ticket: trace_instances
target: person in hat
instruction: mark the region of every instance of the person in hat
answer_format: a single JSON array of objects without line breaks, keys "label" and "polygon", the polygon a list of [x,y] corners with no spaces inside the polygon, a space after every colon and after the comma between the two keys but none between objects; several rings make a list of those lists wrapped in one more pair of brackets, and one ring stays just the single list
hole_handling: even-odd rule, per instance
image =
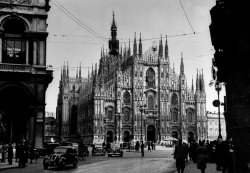
[{"label": "person in hat", "polygon": [[8,146],[8,161],[9,165],[12,165],[13,153],[13,148],[11,142]]},{"label": "person in hat", "polygon": [[185,164],[185,160],[187,155],[187,151],[185,146],[182,144],[182,140],[181,137],[178,141],[178,143],[175,147],[174,155],[174,159],[176,159],[176,167],[178,171],[178,173],[180,173],[181,170],[181,173],[184,173]]}]

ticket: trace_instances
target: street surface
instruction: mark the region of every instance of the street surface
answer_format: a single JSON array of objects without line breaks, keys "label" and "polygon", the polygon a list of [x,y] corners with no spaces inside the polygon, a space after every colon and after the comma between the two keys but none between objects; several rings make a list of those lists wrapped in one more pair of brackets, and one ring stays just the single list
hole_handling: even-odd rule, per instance
[{"label": "street surface", "polygon": [[39,159],[37,164],[31,164],[24,168],[16,168],[3,171],[6,173],[25,173],[29,172],[36,173],[49,173],[58,172],[62,173],[66,172],[75,173],[130,173],[172,173],[176,170],[175,165],[175,161],[174,163],[172,152],[173,154],[173,149],[164,149],[159,147],[159,149],[148,153],[146,148],[145,151],[144,157],[142,157],[140,152],[124,150],[124,154],[123,157],[108,157],[107,154],[104,156],[91,156],[87,157],[83,160],[79,160],[77,168],[73,168],[73,166],[69,165],[64,169],[60,169],[56,167],[51,167],[50,166],[48,170],[44,170],[42,164],[43,158]]}]

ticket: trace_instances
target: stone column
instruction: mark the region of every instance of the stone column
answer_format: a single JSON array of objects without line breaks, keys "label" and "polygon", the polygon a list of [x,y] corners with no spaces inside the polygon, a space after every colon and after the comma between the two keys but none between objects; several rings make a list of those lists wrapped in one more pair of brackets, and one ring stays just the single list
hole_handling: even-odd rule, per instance
[{"label": "stone column", "polygon": [[2,43],[2,38],[0,38],[0,63],[2,63],[2,46],[3,48]]},{"label": "stone column", "polygon": [[33,65],[37,65],[37,41],[35,40],[33,40]]},{"label": "stone column", "polygon": [[26,63],[24,64],[28,65],[29,63],[29,41],[27,39],[26,44]]},{"label": "stone column", "polygon": [[28,128],[29,126],[28,130],[28,134],[29,134],[28,138],[29,144],[33,144],[34,142],[34,117],[32,116],[33,117],[29,117],[28,124]]}]

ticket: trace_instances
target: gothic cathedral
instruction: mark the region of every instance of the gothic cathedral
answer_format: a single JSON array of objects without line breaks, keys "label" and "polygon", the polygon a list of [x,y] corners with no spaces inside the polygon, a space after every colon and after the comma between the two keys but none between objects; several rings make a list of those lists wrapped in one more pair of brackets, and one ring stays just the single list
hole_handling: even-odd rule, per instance
[{"label": "gothic cathedral", "polygon": [[[113,20],[111,28],[111,38],[109,41],[109,53],[104,53],[104,47],[101,51],[101,56],[98,69],[96,64],[94,70],[92,66],[92,71],[87,78],[82,79],[81,76],[76,78],[75,90],[73,87],[68,91],[64,86],[70,86],[66,83],[61,87],[58,99],[61,104],[58,108],[57,114],[61,117],[61,129],[59,128],[62,137],[66,138],[79,137],[86,143],[103,142],[113,142],[146,141],[153,141],[158,142],[173,138],[181,138],[189,142],[193,140],[207,139],[206,108],[206,95],[203,74],[197,71],[196,86],[194,91],[193,78],[191,89],[187,86],[187,79],[185,75],[183,58],[181,53],[180,75],[176,73],[174,67],[170,68],[170,58],[168,54],[169,51],[166,36],[165,49],[164,51],[162,37],[158,46],[154,44],[146,51],[143,54],[142,47],[141,34],[137,45],[136,33],[131,51],[129,41],[129,46],[122,49],[117,38],[117,27],[113,14]],[[64,68],[61,81],[65,81],[68,77]]]}]

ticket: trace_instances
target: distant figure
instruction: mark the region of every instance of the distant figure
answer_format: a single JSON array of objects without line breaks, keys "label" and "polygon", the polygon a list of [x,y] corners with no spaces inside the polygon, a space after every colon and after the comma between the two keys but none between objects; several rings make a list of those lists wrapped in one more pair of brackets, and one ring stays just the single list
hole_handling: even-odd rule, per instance
[{"label": "distant figure", "polygon": [[13,153],[13,148],[11,144],[11,142],[8,147],[8,159],[9,165],[12,165]]},{"label": "distant figure", "polygon": [[142,140],[141,142],[141,149],[142,157],[144,157],[144,144]]},{"label": "distant figure", "polygon": [[37,150],[35,148],[34,151],[34,159],[36,162],[37,165],[37,161],[39,157],[39,154]]},{"label": "distant figure", "polygon": [[32,161],[34,160],[34,148],[33,143],[30,147],[29,151],[30,163],[30,164],[34,164],[33,163]]},{"label": "distant figure", "polygon": [[206,161],[208,157],[208,151],[206,147],[204,145],[204,141],[200,141],[200,145],[197,149],[196,151],[197,165],[197,169],[200,169],[201,171],[201,173],[205,173],[206,165]]},{"label": "distant figure", "polygon": [[182,143],[182,139],[180,139],[179,138],[178,143],[175,147],[174,155],[174,159],[176,159],[176,167],[178,171],[178,173],[180,173],[180,169],[181,171],[181,173],[184,173],[185,163],[185,159],[187,155],[186,152],[187,154],[186,148]]},{"label": "distant figure", "polygon": [[151,144],[149,140],[148,142],[148,153],[150,151],[151,153]]}]

